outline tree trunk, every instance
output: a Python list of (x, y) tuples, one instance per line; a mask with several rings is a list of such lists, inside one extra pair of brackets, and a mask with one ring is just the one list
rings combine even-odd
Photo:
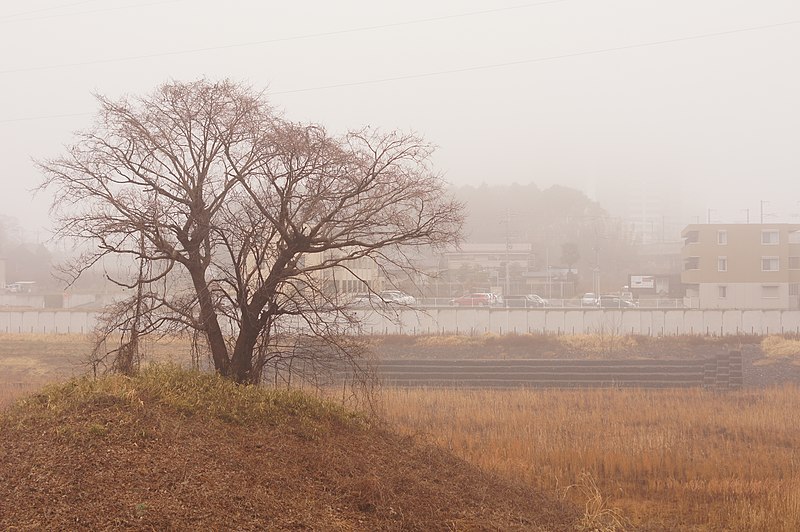
[(233, 351), (230, 371), (231, 375), (236, 382), (242, 384), (257, 384), (257, 376), (253, 374), (253, 353), (259, 334), (259, 327), (251, 322), (247, 317), (243, 317), (241, 328)]
[(283, 273), (296, 252), (284, 250), (276, 259), (271, 269), (269, 276), (262, 286), (254, 294), (250, 304), (242, 305), (242, 313), (240, 329), (232, 356), (231, 367), (231, 375), (237, 383), (257, 384), (261, 374), (254, 374), (253, 369), (254, 349), (260, 333), (264, 326), (259, 317), (264, 309), (273, 301), (279, 276)]
[(224, 336), (218, 321), (217, 315), (214, 309), (210, 291), (206, 282), (203, 274), (193, 270), (190, 270), (191, 277), (198, 297), (198, 301), (200, 308), (200, 321), (204, 331), (210, 348), (216, 371), (223, 376), (230, 377), (230, 362)]

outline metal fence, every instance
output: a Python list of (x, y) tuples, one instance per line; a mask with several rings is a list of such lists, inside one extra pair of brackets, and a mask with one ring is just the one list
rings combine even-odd
[(453, 298), (417, 298), (415, 306), (424, 308), (443, 307), (482, 307), (489, 306), (495, 308), (557, 309), (572, 309), (576, 308), (589, 309), (612, 308), (667, 309), (677, 309), (686, 308), (682, 298), (664, 298), (642, 299), (630, 302), (624, 300), (612, 301), (604, 301), (601, 306), (593, 302), (587, 302), (580, 299), (547, 299), (544, 305), (521, 299), (514, 299), (504, 300), (488, 305), (476, 300), (469, 300), (462, 302), (458, 302)]

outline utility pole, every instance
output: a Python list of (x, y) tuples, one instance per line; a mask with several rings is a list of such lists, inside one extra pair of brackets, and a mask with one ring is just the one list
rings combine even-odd
[(546, 248), (546, 257), (547, 279), (547, 298), (550, 299), (552, 298), (552, 294), (551, 285), (552, 287), (551, 268), (549, 258), (549, 244)]
[(594, 225), (595, 241), (594, 251), (595, 253), (595, 266), (593, 270), (593, 289), (596, 297), (599, 298), (600, 292), (600, 267), (599, 263), (600, 257), (600, 250), (599, 237), (597, 223), (596, 221)]
[(513, 214), (507, 209), (505, 214), (500, 223), (505, 224), (505, 252), (504, 250), (505, 267), (504, 290), (503, 297), (510, 295), (509, 262), (509, 254), (511, 247), (511, 232), (510, 227)]

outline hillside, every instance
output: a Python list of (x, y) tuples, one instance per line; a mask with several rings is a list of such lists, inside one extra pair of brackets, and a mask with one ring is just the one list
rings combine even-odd
[(51, 387), (18, 403), (0, 416), (0, 529), (31, 530), (51, 529), (134, 530), (165, 529), (450, 530), (552, 530), (571, 529), (577, 515), (573, 509), (540, 493), (496, 479), (443, 451), (397, 435), (361, 416), (302, 394), (236, 386), (213, 376), (157, 367), (133, 379), (116, 376), (93, 381), (82, 379)]

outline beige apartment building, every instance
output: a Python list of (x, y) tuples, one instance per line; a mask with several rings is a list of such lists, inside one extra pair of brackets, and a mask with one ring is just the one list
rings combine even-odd
[[(329, 294), (348, 294), (365, 293), (369, 291), (379, 291), (383, 289), (385, 284), (385, 279), (381, 270), (373, 260), (368, 258), (361, 258), (354, 260), (348, 261), (342, 266), (338, 266), (316, 271), (311, 276), (321, 283), (325, 292)], [(313, 253), (305, 255), (303, 259), (306, 266), (320, 265), (326, 259), (330, 259), (336, 251), (329, 251), (322, 253)]]
[(686, 227), (681, 233), (685, 243), (682, 249), (683, 269), (681, 279), (686, 289), (686, 305), (692, 308), (715, 309), (800, 309), (800, 224), (694, 224)]

